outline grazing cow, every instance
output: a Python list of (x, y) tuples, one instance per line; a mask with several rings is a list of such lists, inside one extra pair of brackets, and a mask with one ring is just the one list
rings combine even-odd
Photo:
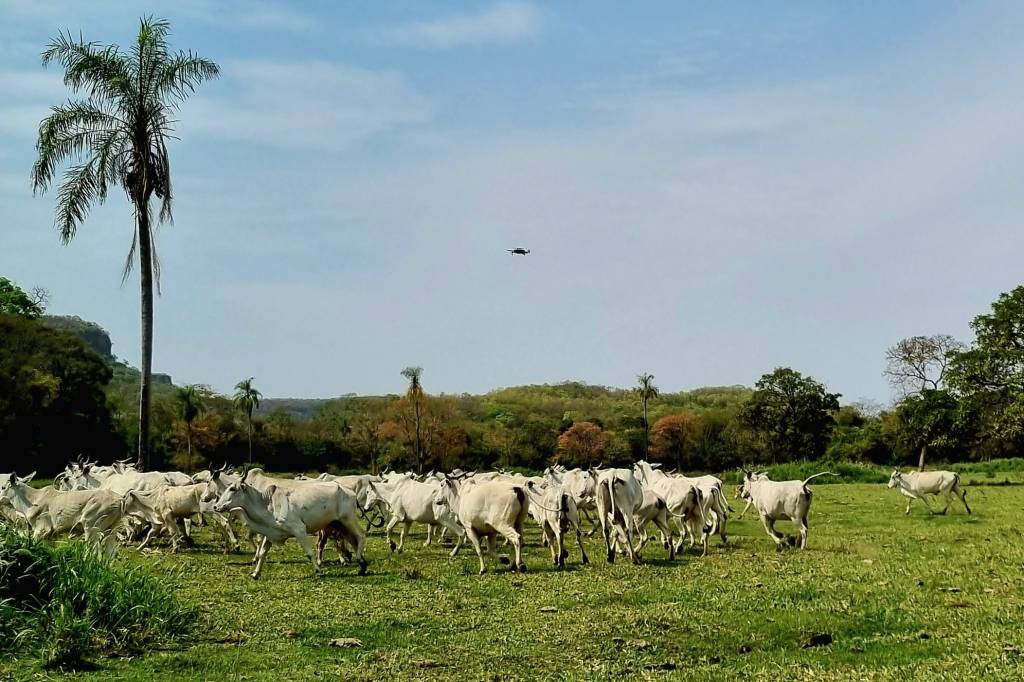
[[(432, 528), (440, 523), (436, 516), (433, 503), (434, 495), (441, 485), (436, 481), (429, 483), (422, 483), (406, 476), (401, 476), (390, 481), (370, 483), (365, 499), (366, 507), (373, 507), (381, 500), (390, 508), (391, 517), (384, 530), (390, 549), (401, 553), (404, 548), (404, 539), (414, 522), (427, 524), (427, 537), (424, 547), (431, 543)], [(400, 537), (397, 546), (391, 538), (392, 529), (401, 522)]]
[(344, 535), (354, 548), (360, 575), (365, 574), (367, 566), (364, 556), (365, 536), (356, 516), (355, 499), (351, 492), (331, 482), (310, 482), (300, 488), (287, 489), (271, 484), (261, 490), (242, 480), (229, 485), (213, 505), (214, 512), (225, 513), (233, 509), (244, 510), (246, 523), (263, 538), (256, 559), (256, 565), (251, 577), (256, 580), (260, 577), (263, 562), (272, 544), (281, 543), (292, 537), (296, 539), (311, 562), (316, 577), (321, 574), (320, 564), (309, 542), (308, 535), (319, 532), (329, 527)]
[(188, 539), (178, 528), (178, 520), (186, 519), (198, 514), (207, 513), (220, 528), (224, 539), (224, 553), (239, 550), (237, 539), (225, 517), (208, 509), (201, 501), (209, 483), (194, 483), (189, 485), (173, 486), (163, 486), (146, 492), (130, 491), (126, 494), (125, 512), (139, 517), (150, 524), (150, 530), (138, 549), (145, 548), (160, 529), (166, 529), (172, 539), (172, 552), (176, 552), (182, 538)]
[(775, 543), (777, 551), (782, 551), (785, 535), (775, 532), (774, 523), (778, 520), (789, 520), (799, 525), (799, 549), (806, 549), (808, 530), (808, 514), (813, 495), (807, 485), (814, 478), (824, 475), (837, 475), (831, 472), (821, 472), (801, 481), (772, 481), (765, 475), (757, 475), (744, 471), (744, 477), (740, 490), (740, 496), (752, 502), (758, 512), (766, 532)]
[(908, 498), (906, 512), (909, 516), (912, 501), (919, 498), (928, 510), (933, 512), (924, 495), (943, 495), (946, 499), (946, 505), (940, 513), (945, 514), (948, 510), (953, 496), (959, 498), (968, 514), (972, 513), (966, 501), (966, 491), (961, 488), (958, 474), (948, 471), (911, 472), (903, 475), (899, 470), (894, 470), (888, 483), (888, 488), (899, 488), (900, 492)]
[[(442, 485), (433, 499), (434, 506), (439, 508), (439, 516), (446, 518), (443, 509), (449, 509), (458, 521), (476, 551), (480, 564), (480, 575), (485, 572), (481, 536), (487, 539), (489, 552), (493, 556), (496, 551), (496, 535), (500, 533), (514, 547), (514, 558), (511, 562), (511, 571), (526, 572), (526, 567), (522, 560), (522, 528), (529, 509), (529, 499), (523, 485), (493, 480), (467, 486), (457, 491), (454, 482), (449, 480)], [(454, 557), (461, 544), (461, 539), (452, 553)]]
[(52, 487), (36, 489), (28, 485), (35, 472), (21, 479), (13, 473), (0, 487), (0, 496), (24, 518), (34, 538), (47, 538), (62, 534), (71, 534), (79, 530), (90, 541), (98, 542), (104, 539), (108, 551), (113, 551), (113, 534), (109, 532), (120, 523), (124, 514), (124, 498), (107, 490), (60, 491)]
[(556, 485), (542, 485), (533, 480), (528, 480), (526, 489), (529, 497), (529, 512), (539, 524), (550, 548), (554, 564), (557, 568), (564, 569), (568, 551), (564, 546), (565, 535), (570, 529), (574, 530), (581, 554), (583, 564), (589, 563), (582, 540), (579, 515), (576, 505), (568, 491)]
[(639, 558), (634, 549), (634, 516), (637, 509), (641, 506), (643, 499), (642, 487), (635, 477), (631, 469), (606, 469), (600, 471), (597, 478), (596, 497), (598, 517), (607, 549), (607, 562), (614, 563), (616, 534), (625, 540), (625, 550), (634, 564), (639, 564)]

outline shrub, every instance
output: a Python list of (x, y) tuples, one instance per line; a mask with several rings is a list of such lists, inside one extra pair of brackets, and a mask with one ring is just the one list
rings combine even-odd
[(132, 652), (152, 643), (174, 640), (190, 633), (196, 621), (197, 610), (178, 601), (167, 583), (109, 557), (93, 545), (75, 541), (55, 545), (27, 538), (9, 530), (0, 529), (0, 656), (35, 655), (47, 668), (80, 668), (90, 655)]

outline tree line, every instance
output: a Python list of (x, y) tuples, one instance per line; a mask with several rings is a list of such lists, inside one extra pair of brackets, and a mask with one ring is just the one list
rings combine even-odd
[[(423, 367), (407, 367), (399, 372), (409, 382), (403, 395), (345, 396), (319, 403), (310, 417), (282, 407), (260, 410), (263, 398), (252, 376), (239, 381), (232, 395), (222, 395), (205, 386), (154, 385), (150, 445), (153, 466), (191, 471), (213, 463), (256, 463), (277, 471), (490, 468), (537, 470), (555, 462), (573, 466), (626, 464), (643, 458), (686, 471), (722, 471), (741, 464), (766, 464), (811, 459), (922, 466), (932, 460), (967, 461), (1019, 454), (1024, 440), (1024, 286), (1002, 295), (971, 323), (976, 337), (967, 345), (946, 335), (918, 336), (900, 341), (885, 353), (883, 372), (897, 393), (893, 405), (845, 404), (822, 383), (791, 368), (780, 367), (762, 376), (753, 387), (711, 387), (676, 393), (658, 391), (651, 373), (640, 374), (633, 389), (610, 388), (577, 382), (505, 388), (482, 395), (431, 395)], [(133, 455), (138, 437), (138, 370), (114, 359), (103, 359), (66, 329), (45, 326), (42, 303), (5, 279), (0, 287), (0, 442), (4, 443), (0, 471), (32, 461), (33, 467), (50, 474), (78, 455), (108, 461)]]

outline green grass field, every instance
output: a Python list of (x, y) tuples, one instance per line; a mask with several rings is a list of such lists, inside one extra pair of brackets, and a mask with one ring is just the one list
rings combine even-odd
[[(565, 573), (553, 571), (535, 525), (528, 526), (527, 575), (510, 574), (497, 565), (480, 578), (472, 549), (449, 561), (444, 547), (423, 548), (421, 528), (401, 556), (389, 553), (380, 532), (368, 540), (369, 576), (357, 577), (353, 567), (328, 564), (325, 577), (316, 580), (295, 542), (273, 549), (260, 582), (248, 578), (247, 555), (221, 555), (210, 529), (198, 529), (199, 548), (172, 555), (165, 549), (143, 556), (124, 548), (120, 555), (174, 581), (184, 599), (199, 605), (203, 616), (193, 645), (124, 659), (102, 659), (95, 670), (77, 674), (75, 679), (206, 680), (359, 679), (555, 679), (636, 678), (749, 680), (860, 679), (1020, 679), (1024, 673), (1024, 537), (1020, 524), (1024, 488), (1015, 486), (973, 487), (968, 494), (975, 516), (953, 507), (947, 516), (930, 516), (919, 506), (906, 518), (902, 496), (879, 485), (815, 485), (809, 550), (777, 553), (753, 515), (731, 525), (731, 541), (725, 548), (714, 538), (708, 558), (689, 554), (668, 564), (659, 545), (647, 545), (644, 566), (605, 563), (597, 534), (587, 542), (594, 564), (582, 567), (575, 552)], [(48, 673), (22, 662), (0, 667), (0, 676), (46, 679)], [(334, 638), (357, 638), (362, 646), (348, 648), (328, 646)], [(830, 634), (832, 644), (808, 647), (814, 635)]]

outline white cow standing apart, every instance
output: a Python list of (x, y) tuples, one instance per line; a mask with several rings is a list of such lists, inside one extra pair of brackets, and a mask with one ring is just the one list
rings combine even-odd
[(959, 498), (968, 514), (972, 513), (966, 501), (966, 491), (961, 488), (959, 476), (955, 472), (943, 471), (911, 472), (903, 475), (899, 470), (894, 470), (888, 483), (888, 488), (899, 488), (900, 492), (908, 498), (905, 514), (910, 515), (911, 503), (916, 499), (922, 500), (929, 512), (933, 511), (924, 495), (946, 496), (946, 507), (939, 513), (946, 514), (954, 496)]
[(750, 501), (757, 510), (767, 534), (776, 544), (776, 550), (781, 552), (786, 535), (775, 532), (774, 523), (778, 520), (789, 520), (799, 526), (799, 549), (806, 549), (808, 530), (808, 514), (813, 494), (807, 485), (814, 478), (824, 475), (837, 475), (831, 472), (821, 472), (801, 481), (772, 481), (764, 474), (753, 474), (744, 470), (744, 478), (739, 491), (741, 497)]

